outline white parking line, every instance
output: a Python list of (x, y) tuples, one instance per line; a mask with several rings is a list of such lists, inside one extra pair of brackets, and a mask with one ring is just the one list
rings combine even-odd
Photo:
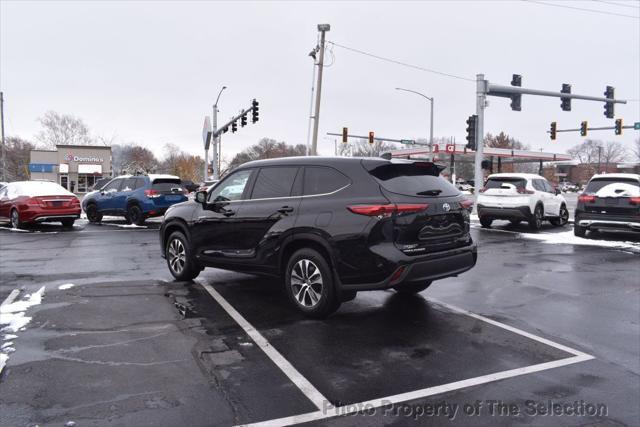
[(19, 289), (15, 289), (11, 291), (11, 292), (0, 305), (0, 306), (4, 306), (12, 303), (18, 295), (19, 295), (20, 291)]
[(243, 425), (254, 427), (267, 427), (286, 426), (353, 414), (364, 408), (378, 408), (413, 400), (421, 399), (431, 396), (460, 389), (560, 367), (594, 359), (594, 356), (494, 320), (440, 301), (429, 300), (453, 312), (468, 316), (527, 338), (563, 351), (573, 356), (561, 359), (489, 374), (459, 381), (357, 403), (342, 407), (335, 407), (305, 378), (236, 310), (210, 285), (198, 281), (204, 288), (245, 331), (278, 367), (294, 382), (307, 398), (313, 402), (319, 410), (317, 411)]

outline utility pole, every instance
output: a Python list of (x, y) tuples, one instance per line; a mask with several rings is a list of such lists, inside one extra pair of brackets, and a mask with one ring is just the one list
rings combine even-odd
[(318, 24), (318, 31), (320, 31), (320, 46), (318, 66), (318, 76), (316, 98), (314, 120), (313, 136), (311, 150), (311, 155), (317, 155), (318, 130), (319, 126), (320, 110), (322, 79), (324, 63), (325, 41), (325, 33), (330, 30), (330, 24)]
[(602, 147), (600, 146), (598, 146), (598, 173), (599, 175), (602, 171), (601, 170), (601, 157)]
[[(218, 104), (220, 97), (222, 93), (227, 87), (223, 86), (220, 91), (213, 106), (212, 111), (212, 136), (213, 154), (212, 159), (213, 179), (219, 179), (218, 155), (218, 151), (220, 139), (220, 136), (217, 135), (217, 122)], [(204, 167), (205, 176), (204, 180), (207, 181), (208, 167), (208, 150), (205, 153), (205, 169)]]
[(477, 74), (476, 77), (476, 113), (477, 117), (476, 132), (476, 147), (474, 169), (474, 206), (477, 206), (477, 201), (480, 190), (484, 186), (482, 169), (481, 165), (483, 157), (484, 139), (483, 134), (484, 136), (484, 111), (486, 106), (487, 82), (484, 78), (484, 74)]
[(2, 181), (6, 183), (6, 153), (5, 142), (4, 119), (4, 112), (3, 105), (4, 103), (3, 92), (0, 92), (0, 115), (1, 129), (2, 135), (1, 139), (2, 145)]

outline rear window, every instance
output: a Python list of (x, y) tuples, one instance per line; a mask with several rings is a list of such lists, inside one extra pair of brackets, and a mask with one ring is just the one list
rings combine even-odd
[(304, 195), (314, 195), (331, 193), (349, 185), (350, 181), (346, 176), (334, 169), (327, 167), (306, 167), (304, 175)]
[(418, 196), (440, 196), (445, 197), (458, 195), (459, 191), (456, 187), (441, 177), (432, 175), (438, 172), (433, 165), (429, 163), (419, 164), (406, 163), (396, 164), (389, 163), (376, 167), (369, 172), (384, 189), (390, 192), (403, 195)]
[(614, 183), (619, 183), (631, 185), (638, 187), (640, 187), (640, 185), (637, 180), (621, 178), (600, 178), (591, 180), (584, 191), (586, 193), (597, 193), (601, 189), (607, 185)]
[[(485, 189), (497, 189), (501, 188), (502, 184), (510, 184), (514, 186), (518, 189), (524, 189), (526, 186), (526, 180), (521, 178), (495, 177), (496, 178), (491, 178), (486, 182)], [(538, 190), (544, 191), (544, 189), (542, 188)]]
[(165, 178), (163, 179), (155, 179), (152, 184), (152, 189), (162, 192), (170, 192), (174, 189), (179, 189), (175, 191), (182, 191), (182, 185), (180, 179), (175, 179)]

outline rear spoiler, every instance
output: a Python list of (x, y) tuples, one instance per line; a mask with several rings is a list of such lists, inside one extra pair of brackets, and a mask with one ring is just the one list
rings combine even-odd
[(445, 165), (423, 160), (392, 159), (380, 158), (369, 158), (361, 160), (363, 167), (370, 173), (374, 175), (384, 175), (394, 170), (397, 172), (400, 168), (408, 175), (427, 175), (438, 176), (446, 167)]

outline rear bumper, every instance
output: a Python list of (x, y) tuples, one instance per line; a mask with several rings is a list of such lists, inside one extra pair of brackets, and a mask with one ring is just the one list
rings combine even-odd
[(350, 284), (341, 284), (342, 290), (354, 290), (358, 291), (371, 290), (380, 290), (411, 283), (422, 283), (430, 281), (458, 275), (473, 268), (477, 261), (477, 247), (474, 242), (471, 245), (463, 247), (435, 253), (419, 257), (412, 257), (406, 256), (402, 261), (398, 262), (396, 270), (403, 268), (401, 275), (393, 280), (393, 275), (378, 283)]
[(623, 229), (627, 230), (640, 231), (640, 218), (637, 216), (624, 216), (602, 215), (584, 213), (577, 216), (576, 215), (575, 224), (576, 225), (590, 229)]
[(477, 205), (478, 217), (485, 217), (495, 219), (529, 219), (532, 214), (529, 206), (505, 207), (497, 207), (493, 206)]
[(79, 219), (81, 211), (78, 207), (78, 209), (57, 209), (54, 211), (39, 210), (21, 211), (19, 212), (21, 221), (26, 223), (31, 222), (37, 222), (60, 221), (64, 219)]

